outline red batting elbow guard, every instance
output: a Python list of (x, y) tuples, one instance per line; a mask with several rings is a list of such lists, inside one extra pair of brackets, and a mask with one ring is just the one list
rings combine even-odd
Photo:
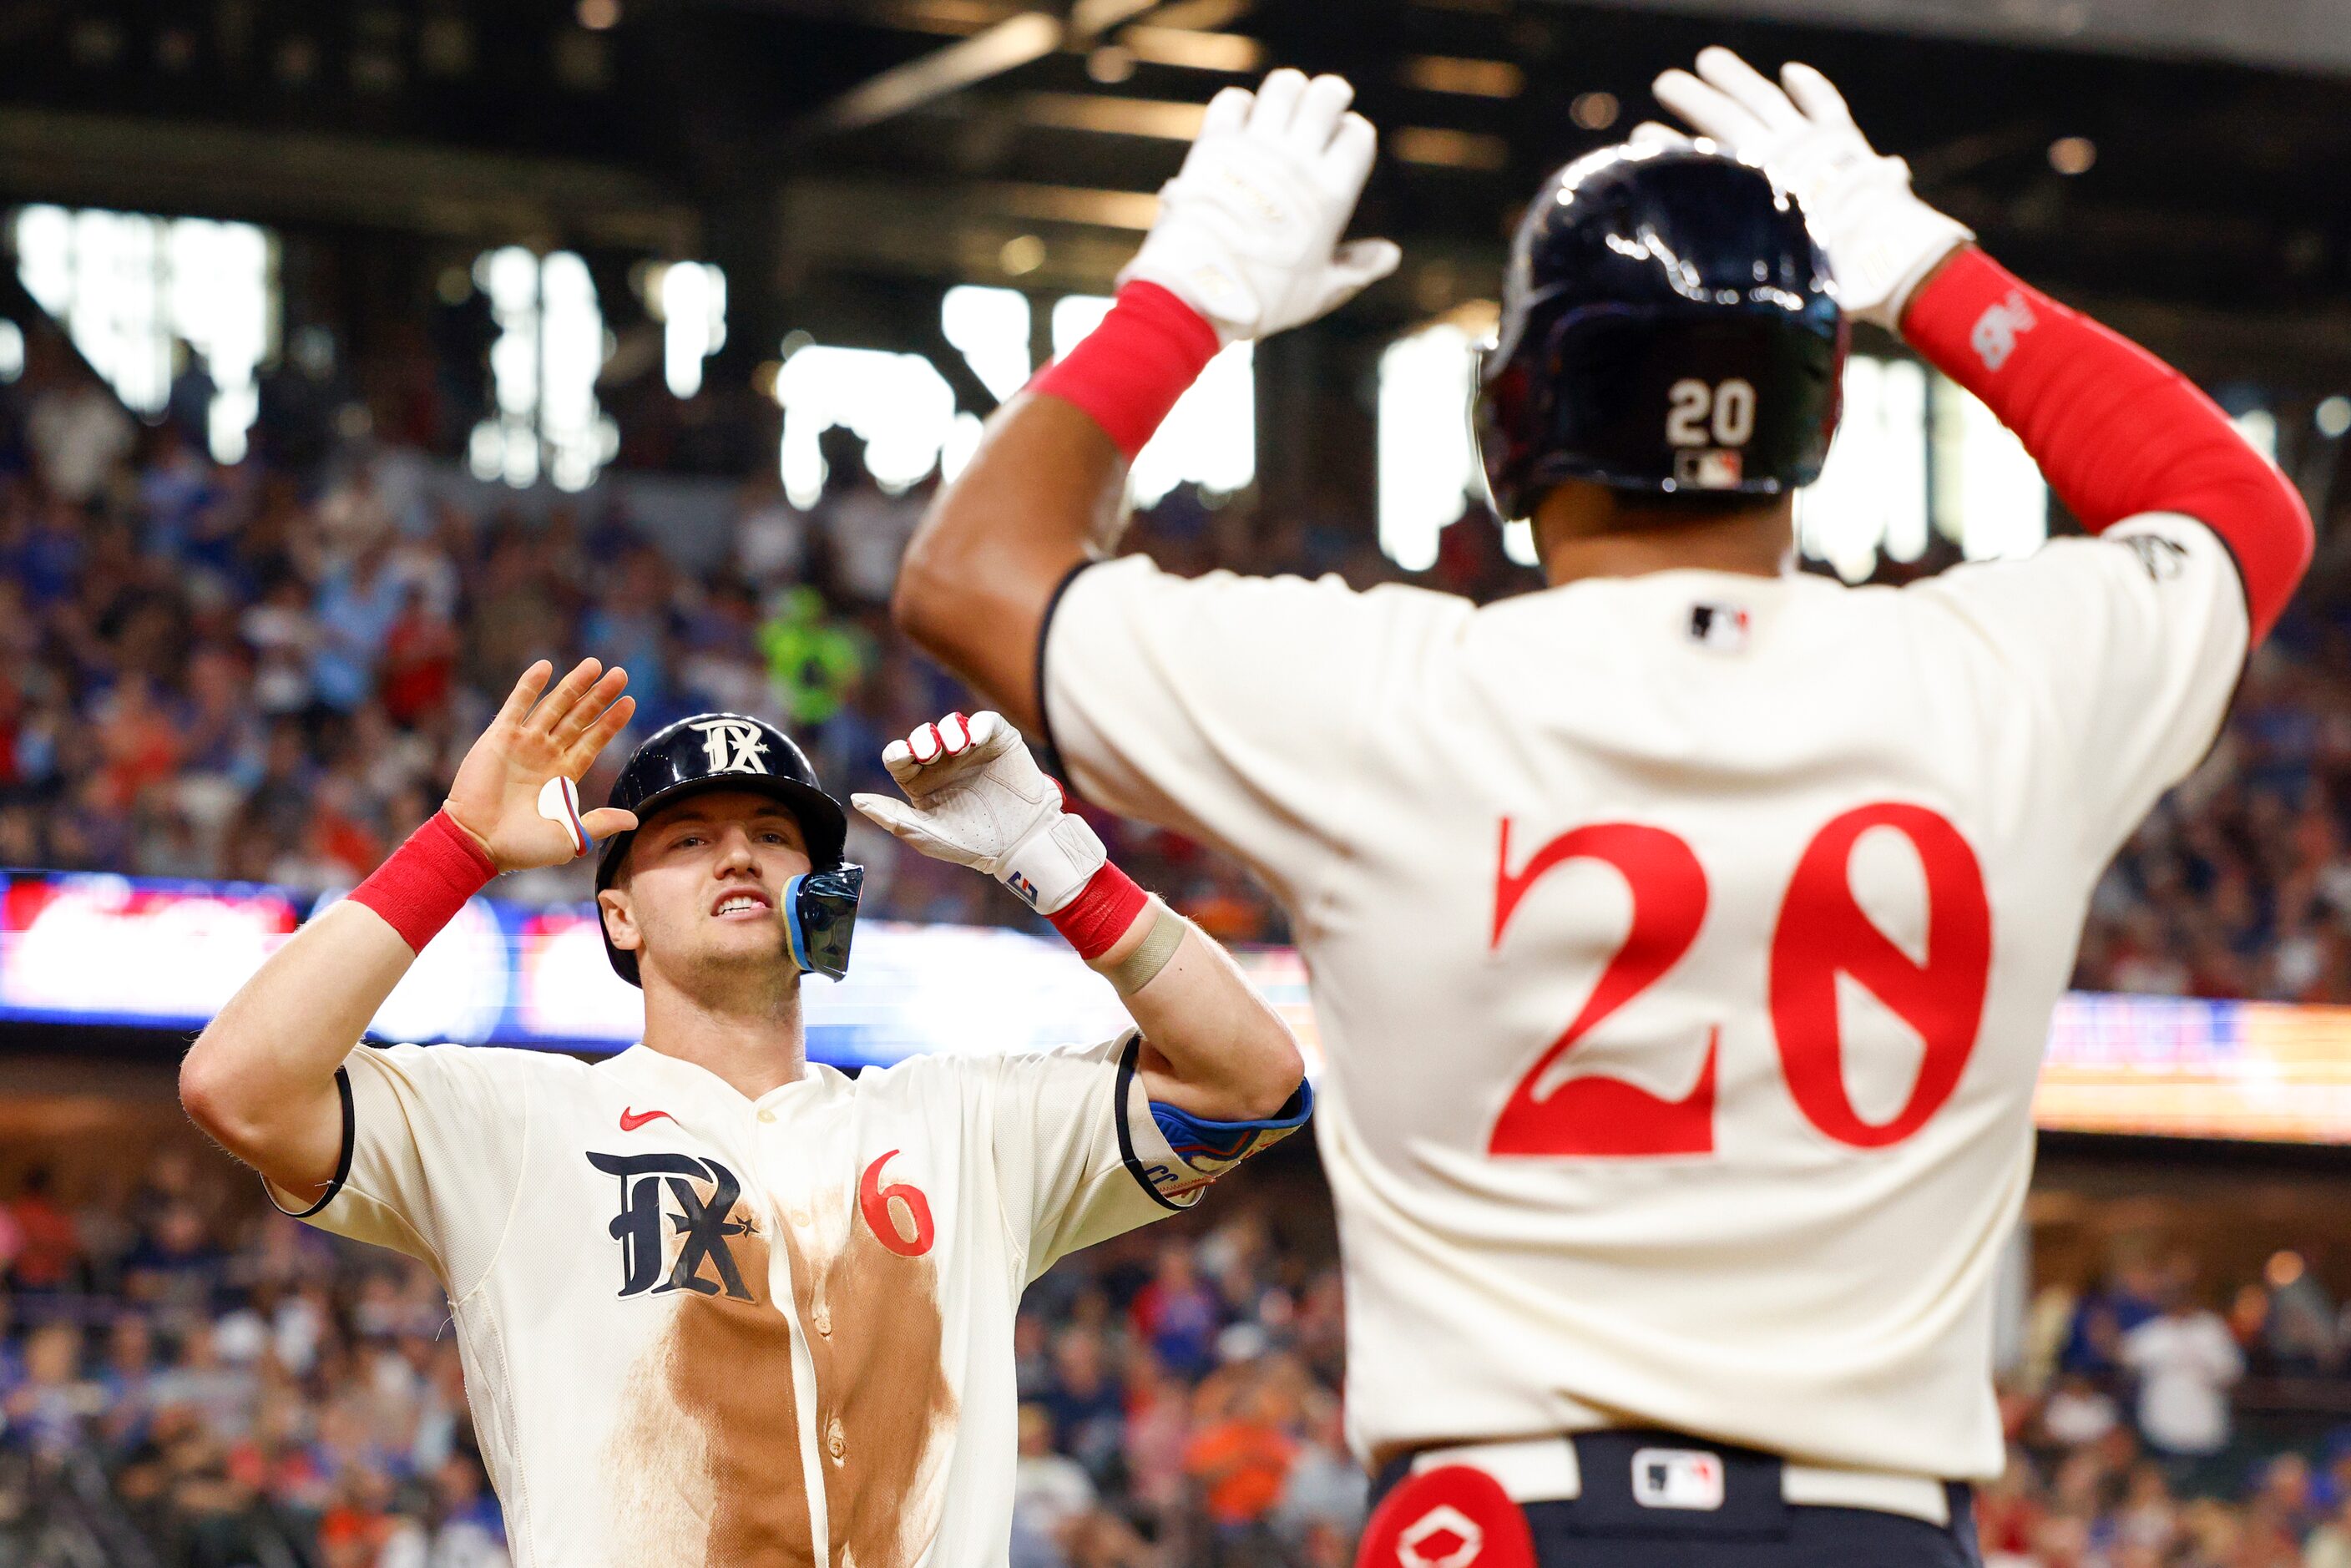
[(2242, 580), (2254, 643), (2264, 637), (2281, 615), (2311, 560), (2314, 538), (2308, 512), (2290, 482), (2244, 443), (2219, 407), (2175, 371), (2142, 349), (2025, 285), (1979, 250), (1967, 246), (1914, 297), (1903, 319), (1903, 337), (1934, 365), (1980, 398), (2021, 439), (2064, 504), (2093, 534), (2141, 512), (2171, 512), (2193, 517), (2212, 528), (2230, 548)]
[(420, 953), (457, 912), (496, 874), (496, 866), (473, 836), (449, 818), (445, 810), (438, 810), (350, 894), (350, 899), (373, 910), (390, 924), (413, 951)]
[(1147, 907), (1148, 894), (1113, 863), (1105, 862), (1070, 903), (1048, 917), (1087, 963), (1094, 962), (1123, 937)]
[(1040, 370), (1026, 389), (1069, 401), (1093, 418), (1132, 461), (1219, 349), (1216, 329), (1167, 289), (1139, 280), (1120, 287), (1114, 306), (1095, 329), (1065, 356)]

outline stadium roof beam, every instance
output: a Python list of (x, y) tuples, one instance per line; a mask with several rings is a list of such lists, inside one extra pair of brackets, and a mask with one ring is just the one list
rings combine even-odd
[(581, 161), (521, 156), (340, 135), (256, 131), (175, 121), (165, 135), (143, 119), (12, 108), (0, 110), (0, 193), (23, 198), (167, 213), (195, 212), (273, 222), (322, 221), (488, 242), (565, 238), (692, 255), (698, 241), (701, 217), (659, 184), (632, 171)]
[(1056, 52), (1065, 38), (1065, 24), (1046, 11), (1030, 11), (1010, 17), (959, 42), (877, 74), (833, 100), (811, 117), (813, 128), (829, 131), (857, 130), (875, 124)]
[[(2297, 0), (2231, 0), (2225, 5), (2188, 5), (2161, 0), (2010, 0), (1996, 5), (1965, 0), (1598, 0), (1627, 8), (1844, 27), (1899, 36), (1925, 33), (1989, 42), (2164, 57), (2226, 60), (2299, 71), (2351, 72), (2351, 31), (2343, 27), (2339, 7)], [(1420, 4), (1499, 10), (1496, 0), (1418, 0)]]
[(1157, 0), (1075, 0), (1066, 19), (1042, 9), (1020, 12), (942, 49), (883, 71), (832, 100), (810, 119), (810, 129), (831, 132), (865, 129), (1050, 55), (1065, 47), (1083, 47), (1112, 28), (1151, 8)]

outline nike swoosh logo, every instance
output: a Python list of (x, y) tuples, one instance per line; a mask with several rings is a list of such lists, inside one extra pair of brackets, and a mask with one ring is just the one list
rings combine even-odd
[(620, 1117), (620, 1127), (624, 1132), (632, 1132), (657, 1119), (675, 1119), (666, 1111), (656, 1111), (642, 1113), (635, 1113), (625, 1107)]

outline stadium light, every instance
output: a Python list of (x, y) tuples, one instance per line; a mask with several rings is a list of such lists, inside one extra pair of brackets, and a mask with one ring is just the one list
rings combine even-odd
[(475, 476), (524, 488), (536, 483), (543, 471), (561, 490), (584, 491), (618, 450), (618, 426), (601, 412), (594, 390), (605, 357), (605, 330), (593, 281), (585, 263), (574, 253), (558, 252), (542, 258), (519, 246), (507, 246), (477, 258), (474, 282), (488, 298), (500, 334), (490, 349), (490, 361), (496, 413), (475, 427), (468, 448)]
[(948, 288), (941, 299), (942, 335), (960, 352), (987, 390), (1000, 402), (1010, 398), (1028, 380), (1032, 370), (1029, 349), (1033, 315), (1028, 298), (1018, 290), (965, 285)]
[(863, 462), (870, 476), (886, 491), (896, 495), (927, 476), (956, 433), (953, 390), (931, 361), (920, 355), (812, 344), (789, 355), (776, 376), (775, 394), (785, 413), (778, 465), (789, 501), (803, 510), (820, 499), (828, 474), (819, 440), (825, 430), (838, 426), (848, 430), (863, 443)]
[(2016, 436), (2001, 425), (1987, 406), (1955, 382), (1938, 374), (1930, 384), (1930, 424), (1933, 457), (1933, 516), (1936, 528), (1959, 544), (1966, 559), (2014, 559), (2032, 554), (2047, 538), (2047, 488), (2037, 466)]
[(1468, 413), (1476, 371), (1476, 347), (1468, 332), (1450, 323), (1439, 323), (1391, 343), (1382, 353), (1378, 369), (1376, 455), (1378, 533), (1381, 551), (1406, 571), (1425, 571), (1436, 563), (1441, 530), (1458, 517), (1474, 490), (1477, 457)]
[(165, 408), (174, 372), (174, 340), (183, 341), (202, 356), (215, 390), (207, 412), (207, 444), (219, 462), (241, 461), (258, 407), (257, 371), (276, 344), (279, 309), (274, 235), (252, 225), (36, 204), (19, 210), (12, 225), (21, 282), (38, 304), (64, 327), (76, 347), (131, 409), (152, 415)]
[[(1483, 504), (1483, 492), (1469, 409), (1477, 377), (1479, 345), (1489, 333), (1446, 320), (1391, 344), (1383, 353), (1378, 372), (1376, 452), (1378, 528), (1382, 552), (1406, 570), (1426, 570), (1436, 562), (1441, 531), (1469, 506)], [(1507, 558), (1520, 565), (1534, 566), (1538, 559), (1529, 521), (1515, 518), (1502, 524), (1502, 546)]]
[[(1137, 456), (1129, 475), (1129, 489), (1138, 506), (1153, 506), (1180, 483), (1190, 482), (1213, 494), (1230, 495), (1253, 482), (1256, 473), (1253, 344), (1242, 340), (1221, 349)], [(1098, 325), (1113, 302), (1105, 297), (1073, 295), (1056, 300), (1049, 319), (1055, 357), (1063, 356)]]
[(1882, 554), (1897, 561), (1916, 561), (1927, 547), (1928, 528), (1927, 373), (1917, 362), (1855, 356), (1847, 361), (1843, 377), (1844, 415), (1819, 481), (1796, 494), (1796, 526), (1800, 547), (1806, 555), (1826, 561), (1848, 582), (1865, 579)]
[(703, 361), (724, 347), (726, 340), (726, 281), (723, 269), (714, 264), (682, 262), (654, 267), (648, 277), (646, 294), (651, 311), (664, 326), (664, 376), (669, 390), (676, 398), (686, 399), (697, 394), (703, 383)]

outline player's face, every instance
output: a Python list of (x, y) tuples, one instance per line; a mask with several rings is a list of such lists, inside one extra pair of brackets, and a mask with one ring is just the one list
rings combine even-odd
[(791, 878), (813, 869), (796, 816), (769, 798), (746, 791), (718, 790), (692, 796), (653, 815), (631, 842), (622, 878), (601, 897), (616, 946), (638, 952), (642, 973), (660, 972), (685, 984), (697, 973), (767, 968), (793, 972), (786, 941), (784, 892)]

